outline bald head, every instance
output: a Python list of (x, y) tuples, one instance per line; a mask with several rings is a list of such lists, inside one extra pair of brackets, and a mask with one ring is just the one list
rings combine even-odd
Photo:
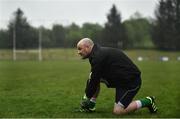
[(78, 54), (82, 56), (83, 59), (87, 58), (91, 52), (94, 45), (94, 44), (92, 40), (88, 38), (84, 38), (80, 40), (77, 44)]
[(82, 39), (78, 42), (77, 47), (78, 45), (82, 45), (93, 46), (94, 45), (93, 41), (89, 38), (84, 38)]

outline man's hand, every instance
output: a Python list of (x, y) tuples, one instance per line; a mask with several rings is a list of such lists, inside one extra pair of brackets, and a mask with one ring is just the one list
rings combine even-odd
[(90, 112), (95, 111), (95, 105), (96, 103), (92, 101), (88, 98), (84, 96), (80, 104), (81, 108), (86, 110)]
[(81, 104), (80, 102), (80, 106), (84, 109), (88, 109), (89, 107), (90, 99), (82, 99)]

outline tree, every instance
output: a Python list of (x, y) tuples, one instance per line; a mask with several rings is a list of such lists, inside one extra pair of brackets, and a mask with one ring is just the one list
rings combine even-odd
[(15, 32), (16, 36), (16, 48), (22, 49), (29, 48), (34, 48), (38, 46), (38, 32), (32, 27), (30, 25), (27, 21), (26, 17), (24, 17), (24, 13), (23, 12), (19, 7), (15, 13), (14, 11), (14, 17), (10, 22), (8, 26), (10, 36), (9, 38), (12, 44), (13, 36), (13, 32)]
[(102, 30), (103, 29), (102, 26), (98, 25), (100, 24), (85, 23), (84, 23), (81, 29), (82, 35), (83, 37), (87, 37), (91, 38), (94, 42), (99, 43), (100, 42), (100, 38)]
[(54, 47), (54, 42), (52, 42), (52, 30), (46, 28), (42, 26), (40, 29), (42, 34), (42, 46), (46, 48), (50, 48)]
[(110, 12), (107, 16), (108, 21), (109, 22), (105, 23), (105, 27), (103, 31), (102, 42), (103, 45), (113, 47), (117, 47), (115, 48), (119, 47), (122, 48), (124, 44), (123, 43), (125, 39), (124, 40), (125, 36), (124, 27), (121, 22), (121, 16), (119, 12), (117, 10), (115, 5), (114, 4), (110, 10)]
[(142, 17), (142, 15), (138, 12), (134, 12), (136, 13), (132, 15), (130, 19), (123, 22), (123, 23), (125, 26), (127, 34), (127, 38), (128, 38), (126, 42), (126, 47), (129, 48), (148, 48), (153, 47), (153, 45), (151, 37), (151, 32), (152, 26), (148, 20), (147, 18)]
[(157, 47), (158, 48), (164, 50), (180, 50), (180, 1), (178, 0), (160, 0), (159, 5), (156, 10), (155, 12), (156, 18), (156, 20), (154, 24), (152, 33), (154, 42)]
[(52, 41), (54, 45), (54, 47), (63, 47), (65, 42), (65, 30), (63, 26), (61, 25), (56, 24), (54, 25), (53, 26), (51, 34), (52, 32)]
[(76, 47), (77, 42), (82, 38), (82, 35), (80, 27), (74, 23), (71, 24), (71, 25), (66, 28), (66, 37), (65, 46), (68, 47)]
[(8, 31), (6, 30), (0, 30), (0, 48), (10, 48), (11, 47), (11, 43), (8, 39)]

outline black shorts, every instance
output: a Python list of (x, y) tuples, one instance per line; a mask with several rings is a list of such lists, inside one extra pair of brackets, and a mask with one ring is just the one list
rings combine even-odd
[(140, 88), (140, 85), (132, 89), (118, 88), (120, 87), (116, 88), (116, 97), (115, 101), (118, 105), (118, 103), (122, 104), (124, 108), (128, 107), (128, 106), (132, 101), (135, 96)]

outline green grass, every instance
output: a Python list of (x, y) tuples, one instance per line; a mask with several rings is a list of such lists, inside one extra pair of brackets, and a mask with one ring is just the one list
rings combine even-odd
[[(157, 61), (161, 58), (159, 57), (165, 56), (169, 57), (171, 61), (176, 61), (178, 56), (179, 58), (180, 56), (180, 51), (175, 52), (169, 51), (165, 51), (147, 50), (126, 50), (124, 51), (131, 59), (136, 60), (138, 59), (136, 58), (140, 56), (144, 58), (144, 60)], [(70, 60), (79, 59), (79, 56), (77, 54), (77, 50), (75, 49), (70, 49), (66, 48), (68, 49), (43, 49), (42, 52), (42, 56), (43, 60)], [(17, 60), (38, 60), (38, 50), (20, 50), (16, 53), (17, 57)], [(5, 50), (1, 49), (0, 52), (0, 60), (12, 60), (13, 58), (13, 54), (12, 50)]]
[(101, 92), (97, 101), (97, 112), (88, 114), (86, 113), (78, 113), (72, 112), (75, 107), (79, 106), (80, 100), (84, 93), (85, 84), (90, 70), (90, 67), (87, 61), (73, 60), (60, 60), (58, 61), (45, 61), (41, 62), (35, 61), (0, 61), (0, 117), (13, 118), (17, 117), (40, 118), (44, 117), (51, 118), (66, 117), (70, 118), (75, 117), (80, 118), (84, 117), (95, 118), (106, 118), (113, 117), (111, 118), (124, 117), (135, 117), (139, 118), (146, 117), (150, 118), (165, 117), (180, 117), (180, 100), (179, 102), (180, 94), (180, 74), (179, 76), (180, 68), (180, 62), (176, 61), (164, 62), (154, 61), (150, 61), (136, 62), (142, 72), (142, 77), (143, 83), (141, 88), (138, 94), (135, 98), (136, 99), (144, 97), (148, 95), (155, 95), (157, 99), (157, 103), (159, 108), (159, 112), (153, 115), (149, 113), (147, 109), (143, 109), (131, 114), (123, 116), (116, 116), (112, 114), (112, 111), (114, 103), (114, 89), (109, 89), (105, 87), (102, 83), (101, 88)]

